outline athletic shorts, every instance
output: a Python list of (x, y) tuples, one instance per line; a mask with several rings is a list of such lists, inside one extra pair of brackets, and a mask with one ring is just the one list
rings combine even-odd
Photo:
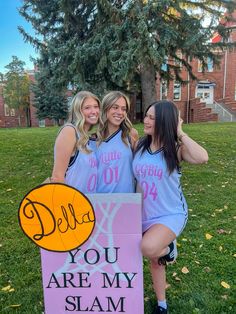
[(175, 214), (157, 217), (152, 218), (151, 220), (143, 221), (142, 225), (143, 233), (146, 231), (152, 226), (156, 224), (160, 224), (164, 225), (170, 229), (175, 233), (176, 237), (178, 237), (184, 229), (186, 225), (188, 219), (188, 215), (184, 213), (182, 214)]

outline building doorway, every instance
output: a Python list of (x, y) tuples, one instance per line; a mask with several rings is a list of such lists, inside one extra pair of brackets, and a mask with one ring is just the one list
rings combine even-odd
[(202, 102), (205, 102), (207, 104), (213, 104), (214, 100), (214, 89), (215, 83), (203, 83), (199, 82), (196, 88), (195, 98), (200, 98)]

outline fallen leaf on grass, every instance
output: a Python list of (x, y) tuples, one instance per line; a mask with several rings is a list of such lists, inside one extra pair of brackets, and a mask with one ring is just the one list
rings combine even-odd
[(7, 192), (12, 191), (12, 189), (10, 188), (6, 190)]
[(15, 290), (16, 289), (12, 288), (7, 292), (14, 292)]
[(166, 285), (165, 289), (168, 289), (172, 286), (168, 283), (166, 283)]
[(174, 277), (178, 274), (175, 272), (171, 275)]
[(206, 232), (205, 236), (207, 240), (210, 240), (213, 236), (211, 234), (207, 233)]
[(149, 297), (145, 297), (144, 300), (146, 302), (147, 302), (151, 299)]
[(228, 209), (228, 206), (226, 205), (224, 205), (224, 209)]
[(181, 271), (181, 272), (185, 274), (189, 273), (189, 271), (187, 267), (183, 267)]
[(228, 296), (226, 295), (222, 295), (221, 298), (225, 300), (229, 299), (228, 298)]
[(211, 270), (210, 267), (206, 267), (205, 266), (204, 271), (208, 273), (212, 271)]
[(15, 308), (20, 307), (22, 305), (20, 304), (13, 304), (8, 307)]
[(1, 290), (3, 291), (7, 291), (11, 289), (11, 286), (9, 285), (7, 286), (2, 288)]
[(236, 257), (236, 254), (234, 254), (233, 257)]
[(229, 289), (230, 287), (231, 286), (227, 283), (223, 281), (222, 280), (221, 284), (224, 288)]
[(185, 238), (180, 239), (185, 242), (189, 241)]
[(217, 232), (219, 234), (224, 234), (228, 232), (223, 229), (218, 229)]
[(223, 249), (223, 247), (221, 245), (219, 248), (220, 253)]
[(176, 282), (177, 281), (181, 281), (182, 280), (178, 277), (175, 277)]
[(201, 263), (199, 261), (195, 261), (195, 263), (199, 265)]

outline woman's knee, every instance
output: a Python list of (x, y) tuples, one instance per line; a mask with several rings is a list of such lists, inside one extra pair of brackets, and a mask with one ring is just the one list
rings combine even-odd
[(143, 256), (147, 257), (151, 259), (158, 257), (161, 251), (161, 250), (156, 243), (152, 243), (151, 241), (145, 241), (145, 239), (143, 239), (141, 243), (141, 249)]

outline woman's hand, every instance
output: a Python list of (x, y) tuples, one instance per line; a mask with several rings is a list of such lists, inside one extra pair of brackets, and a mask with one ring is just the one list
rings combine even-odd
[(185, 134), (182, 129), (183, 120), (180, 115), (180, 112), (179, 114), (178, 121), (177, 132), (177, 136), (180, 141), (181, 139)]

